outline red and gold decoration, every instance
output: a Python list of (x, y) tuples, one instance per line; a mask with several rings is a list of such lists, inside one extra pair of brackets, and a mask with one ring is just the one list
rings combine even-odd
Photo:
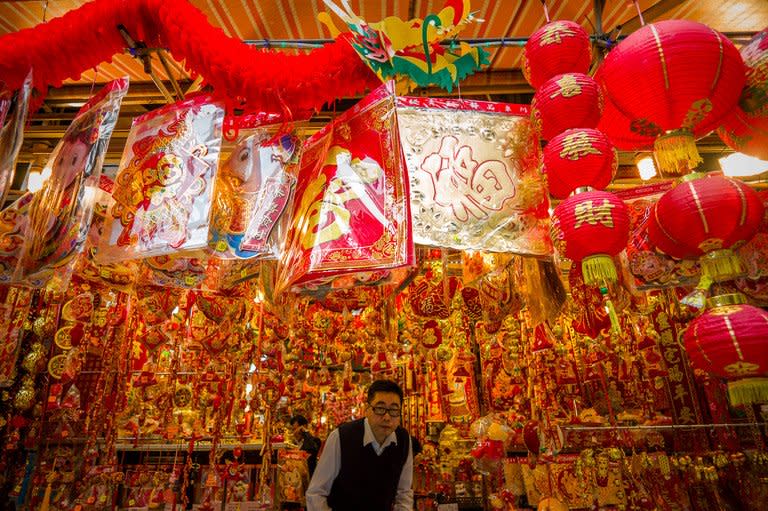
[(376, 90), (306, 142), (303, 153), (293, 217), (278, 277), (278, 288), (327, 286), (348, 287), (358, 284), (375, 283), (388, 279), (392, 270), (412, 265), (415, 257), (413, 243), (408, 196), (409, 190), (404, 161), (395, 120), (395, 100), (393, 83), (389, 82)]
[[(466, 0), (447, 0), (438, 14), (405, 21), (393, 16), (369, 24), (352, 12), (364, 3), (328, 1), (354, 30), (321, 49), (285, 58), (225, 37), (182, 0), (95, 1), (56, 21), (0, 39), (0, 76), (17, 88), (33, 63), (38, 91), (123, 46), (114, 27), (121, 21), (135, 40), (167, 49), (210, 81), (206, 94), (144, 113), (134, 124), (116, 180), (88, 178), (79, 165), (94, 136), (113, 119), (107, 109), (59, 156), (47, 191), (24, 195), (0, 214), (0, 488), (16, 508), (51, 511), (122, 509), (262, 510), (305, 505), (306, 453), (286, 442), (289, 416), (304, 414), (312, 434), (325, 439), (333, 428), (365, 413), (367, 387), (375, 378), (392, 378), (403, 387), (402, 423), (424, 448), (414, 459), (414, 510), (433, 511), (445, 501), (481, 509), (755, 510), (768, 501), (766, 432), (768, 393), (768, 313), (755, 306), (768, 304), (768, 229), (764, 193), (717, 174), (607, 193), (618, 162), (610, 140), (625, 133), (651, 146), (659, 133), (684, 127), (697, 137), (716, 123), (738, 70), (730, 44), (715, 32), (690, 22), (663, 22), (640, 30), (608, 54), (607, 100), (623, 122), (604, 134), (594, 128), (603, 92), (590, 77), (590, 37), (574, 22), (549, 22), (532, 37), (525, 50), (526, 76), (538, 88), (534, 115), (526, 106), (448, 98), (395, 97), (414, 82), (452, 86), (483, 62), (484, 51), (442, 41), (479, 19)], [(355, 51), (359, 50), (381, 77), (395, 76), (304, 142), (307, 126), (284, 122), (379, 82)], [(46, 248), (36, 255), (61, 278), (58, 290), (21, 287), (12, 279), (29, 246)], [(754, 41), (743, 53), (751, 73), (741, 104), (762, 99), (763, 43)], [(700, 317), (685, 303), (701, 271), (716, 293)], [(692, 166), (687, 149), (666, 148), (666, 162), (681, 170)], [(618, 94), (644, 99), (621, 104), (612, 79), (631, 75)], [(557, 201), (546, 237), (549, 203), (541, 168)], [(225, 108), (263, 111), (223, 121)], [(90, 206), (97, 212), (94, 222), (69, 222)], [(536, 122), (549, 142), (541, 153)], [(72, 41), (94, 43), (76, 54)], [(614, 45), (600, 34), (596, 46)], [(635, 50), (643, 36), (650, 49)], [(43, 121), (67, 115), (54, 110)], [(616, 58), (632, 69), (616, 69)]]
[(736, 105), (745, 81), (744, 65), (738, 50), (728, 38), (707, 26), (696, 22), (684, 20), (667, 20), (647, 25), (631, 34), (608, 53), (596, 76), (605, 96), (605, 110), (599, 127), (620, 150), (654, 150), (656, 162), (663, 173), (674, 175), (684, 174), (692, 170), (702, 161), (695, 144), (695, 139), (705, 135), (719, 126)]
[(555, 76), (567, 73), (587, 73), (592, 63), (592, 46), (588, 33), (577, 23), (567, 20), (558, 20), (549, 22), (534, 32), (525, 44), (523, 55), (523, 72), (527, 81), (536, 89)]
[(704, 287), (708, 287), (708, 283), (732, 279), (744, 273), (743, 263), (732, 250), (750, 239), (757, 231), (763, 219), (764, 204), (755, 191), (742, 182), (721, 176), (692, 174), (671, 190), (665, 193), (654, 207), (648, 228), (648, 235), (656, 248), (677, 259), (698, 259), (702, 267), (702, 276), (705, 280)]
[(548, 200), (538, 169), (539, 155), (538, 139), (533, 131), (526, 106), (486, 102), (399, 97), (397, 115), (403, 151), (410, 175), (411, 199), (410, 203), (415, 243), (458, 249), (479, 249), (542, 256), (551, 252), (546, 223)]
[(593, 128), (598, 125), (603, 111), (603, 102), (602, 93), (597, 82), (586, 74), (580, 73), (566, 73), (550, 79), (537, 89), (531, 105), (533, 122), (542, 139), (549, 140), (566, 130), (573, 128)]
[(603, 284), (617, 281), (617, 275), (613, 257), (625, 248), (629, 233), (629, 217), (627, 209), (623, 202), (612, 193), (600, 191), (589, 191), (572, 196), (559, 204), (553, 212), (551, 234), (556, 248), (561, 255), (581, 264), (585, 282), (589, 285)]
[(71, 275), (74, 259), (83, 251), (94, 208), (94, 197), (101, 173), (101, 168), (113, 130), (116, 125), (121, 103), (128, 89), (127, 79), (119, 79), (109, 83), (83, 106), (52, 154), (48, 166), (51, 177), (34, 196), (29, 206), (29, 219), (25, 227), (23, 248), (17, 278), (34, 287), (47, 287), (60, 291), (66, 290)]
[(150, 256), (167, 255), (180, 251), (205, 247), (208, 241), (209, 217), (214, 180), (220, 152), (224, 112), (220, 104), (212, 103), (207, 95), (170, 105), (135, 119), (124, 151), (112, 196), (115, 202), (109, 210), (99, 253), (101, 260), (111, 262)]
[(551, 195), (558, 199), (564, 199), (579, 187), (588, 187), (604, 190), (615, 175), (618, 167), (618, 155), (616, 150), (603, 133), (594, 129), (578, 128), (564, 131), (550, 140), (543, 152), (543, 170), (547, 177), (547, 184)]
[(762, 309), (747, 304), (745, 296), (738, 293), (714, 296), (708, 299), (706, 311), (690, 323), (683, 338), (686, 350), (694, 367), (729, 381), (729, 392), (731, 403), (735, 405), (765, 401), (768, 397), (768, 359), (768, 353), (765, 348), (765, 341), (768, 337), (768, 313)]
[(754, 36), (750, 42), (741, 48), (740, 52), (746, 66), (746, 83), (742, 92), (739, 102), (732, 115), (725, 120), (722, 127), (718, 131), (720, 138), (730, 147), (735, 150), (768, 161), (768, 28)]

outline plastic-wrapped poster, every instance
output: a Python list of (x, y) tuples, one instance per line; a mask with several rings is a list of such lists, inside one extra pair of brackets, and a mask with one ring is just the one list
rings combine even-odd
[(14, 94), (5, 88), (4, 84), (0, 81), (0, 203), (4, 203), (14, 175), (16, 160), (23, 141), (23, 133), (26, 125), (29, 100), (32, 87), (32, 72), (30, 71), (20, 89)]
[(100, 259), (109, 262), (172, 254), (181, 251), (205, 247), (208, 241), (209, 217), (214, 181), (219, 158), (224, 110), (220, 104), (214, 103), (206, 96), (199, 96), (151, 112), (135, 119), (128, 137), (118, 173), (113, 196), (115, 203), (110, 210), (100, 249)]
[(311, 291), (321, 286), (334, 288), (385, 281), (393, 269), (412, 265), (415, 258), (410, 219), (408, 182), (397, 130), (393, 85), (389, 83), (377, 89), (306, 142), (303, 151), (291, 225), (278, 276), (278, 289), (293, 288)]
[(221, 166), (217, 175), (209, 238), (209, 245), (214, 256), (225, 259), (247, 259), (259, 257), (278, 257), (283, 242), (295, 183), (294, 168), (298, 160), (299, 139), (291, 134), (273, 134), (273, 130), (265, 127), (252, 130), (242, 136), (229, 157)]
[(29, 220), (25, 230), (25, 239), (18, 277), (28, 285), (35, 287), (47, 286), (55, 290), (65, 290), (71, 276), (73, 260), (83, 249), (92, 218), (95, 191), (98, 185), (102, 165), (112, 132), (117, 121), (121, 102), (128, 89), (128, 78), (123, 78), (109, 83), (83, 106), (52, 153), (47, 166), (51, 170), (51, 175), (29, 205)]
[(399, 97), (397, 115), (401, 139), (410, 179), (414, 241), (421, 244), (465, 250), (482, 250), (540, 256), (550, 255), (552, 251), (548, 233), (548, 194), (539, 170), (539, 143), (529, 119), (529, 107), (525, 105), (446, 99)]

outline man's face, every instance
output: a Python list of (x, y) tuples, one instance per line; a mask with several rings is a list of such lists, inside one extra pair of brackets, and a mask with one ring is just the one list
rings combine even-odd
[(388, 392), (376, 392), (367, 407), (366, 415), (375, 438), (381, 444), (386, 438), (390, 434), (394, 431), (399, 424), (401, 411), (401, 402), (400, 398), (397, 394)]

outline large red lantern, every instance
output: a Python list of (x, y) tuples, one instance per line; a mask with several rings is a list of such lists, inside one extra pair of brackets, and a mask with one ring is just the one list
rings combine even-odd
[(729, 393), (733, 405), (768, 400), (768, 380), (758, 379), (768, 375), (768, 312), (747, 304), (744, 295), (737, 293), (713, 297), (707, 300), (708, 309), (690, 323), (684, 335), (685, 348), (694, 367), (733, 382), (729, 384)]
[(663, 173), (684, 173), (702, 162), (695, 145), (695, 138), (705, 135), (720, 125), (736, 105), (745, 80), (744, 64), (738, 50), (724, 35), (700, 23), (682, 20), (668, 20), (644, 26), (621, 42), (607, 55), (596, 76), (605, 96), (605, 110), (599, 127), (620, 150), (643, 150), (654, 149), (657, 162)]
[(739, 106), (718, 131), (719, 136), (730, 147), (735, 150), (768, 161), (768, 27), (755, 36), (741, 51), (746, 67), (746, 84), (742, 92), (739, 102)]
[(616, 269), (612, 257), (621, 252), (627, 244), (629, 233), (629, 216), (627, 206), (612, 193), (601, 191), (589, 191), (572, 196), (560, 203), (555, 209), (552, 216), (551, 234), (553, 242), (561, 254), (574, 261), (581, 263), (584, 280), (587, 285), (604, 285), (607, 281), (617, 281)]
[(700, 258), (702, 274), (714, 281), (728, 280), (744, 272), (743, 263), (731, 249), (749, 240), (757, 231), (763, 218), (764, 205), (755, 191), (740, 181), (720, 176), (707, 176), (700, 174), (691, 174), (675, 187), (662, 196), (652, 211), (648, 232), (651, 242), (659, 249), (671, 256), (680, 259)]
[(585, 128), (577, 128), (568, 130), (556, 136), (548, 143), (543, 152), (543, 169), (547, 177), (550, 194), (555, 198), (564, 199), (577, 188), (588, 186), (597, 189), (604, 189), (611, 181), (617, 171), (618, 163), (618, 153), (605, 135), (598, 130)]
[(586, 31), (577, 23), (565, 20), (551, 21), (534, 32), (526, 43), (523, 52), (523, 72), (526, 79), (535, 89), (556, 75), (567, 73), (587, 73), (591, 64), (592, 59), (590, 38)]
[(545, 83), (536, 91), (532, 103), (532, 117), (542, 139), (548, 140), (568, 129), (575, 128), (594, 128), (601, 119), (603, 101), (598, 84), (591, 77), (580, 73), (566, 73), (552, 78)]

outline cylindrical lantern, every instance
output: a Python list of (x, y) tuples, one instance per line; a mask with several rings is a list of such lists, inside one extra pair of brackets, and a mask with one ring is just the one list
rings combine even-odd
[(577, 188), (588, 186), (597, 189), (604, 189), (611, 181), (617, 171), (618, 163), (618, 153), (605, 135), (598, 130), (585, 128), (577, 128), (568, 130), (556, 136), (548, 143), (543, 152), (543, 169), (547, 177), (550, 194), (555, 198), (564, 199)]
[(596, 75), (605, 96), (605, 111), (599, 127), (620, 150), (654, 150), (661, 171), (667, 173), (684, 173), (702, 162), (695, 145), (695, 138), (705, 135), (720, 125), (736, 105), (745, 81), (744, 64), (738, 51), (728, 38), (703, 24), (682, 20), (669, 20), (647, 25), (633, 33), (610, 51)]
[(741, 94), (739, 102), (739, 107), (734, 109), (733, 115), (728, 117), (718, 132), (722, 140), (730, 147), (735, 150), (761, 159), (768, 160), (768, 27), (755, 36), (740, 52), (746, 66), (746, 84)]
[(560, 253), (573, 261), (581, 263), (585, 284), (595, 285), (617, 280), (617, 273), (612, 257), (625, 249), (629, 234), (629, 216), (627, 206), (612, 193), (601, 191), (590, 191), (572, 196), (560, 203), (555, 209), (552, 216), (551, 234), (553, 242)]
[(740, 181), (720, 176), (707, 176), (700, 174), (691, 174), (674, 188), (663, 195), (654, 207), (649, 224), (648, 234), (652, 243), (659, 249), (671, 256), (680, 259), (700, 258), (703, 275), (715, 282), (734, 278), (744, 272), (743, 263), (731, 249), (748, 240), (757, 232), (764, 214), (764, 205), (755, 191)]
[(600, 120), (603, 104), (599, 86), (591, 77), (580, 73), (568, 73), (553, 77), (545, 83), (536, 91), (531, 105), (534, 124), (539, 132), (542, 139), (548, 140), (568, 129), (575, 128), (594, 128)]
[(526, 43), (523, 52), (523, 72), (526, 79), (535, 89), (554, 76), (566, 73), (587, 73), (592, 62), (591, 45), (588, 33), (578, 24), (572, 21), (559, 20), (550, 22), (534, 32)]
[(693, 366), (706, 372), (729, 380), (729, 393), (733, 405), (768, 400), (768, 380), (760, 378), (768, 375), (768, 312), (747, 304), (744, 295), (737, 293), (713, 297), (707, 300), (707, 309), (702, 315), (691, 321), (684, 335), (684, 345)]

